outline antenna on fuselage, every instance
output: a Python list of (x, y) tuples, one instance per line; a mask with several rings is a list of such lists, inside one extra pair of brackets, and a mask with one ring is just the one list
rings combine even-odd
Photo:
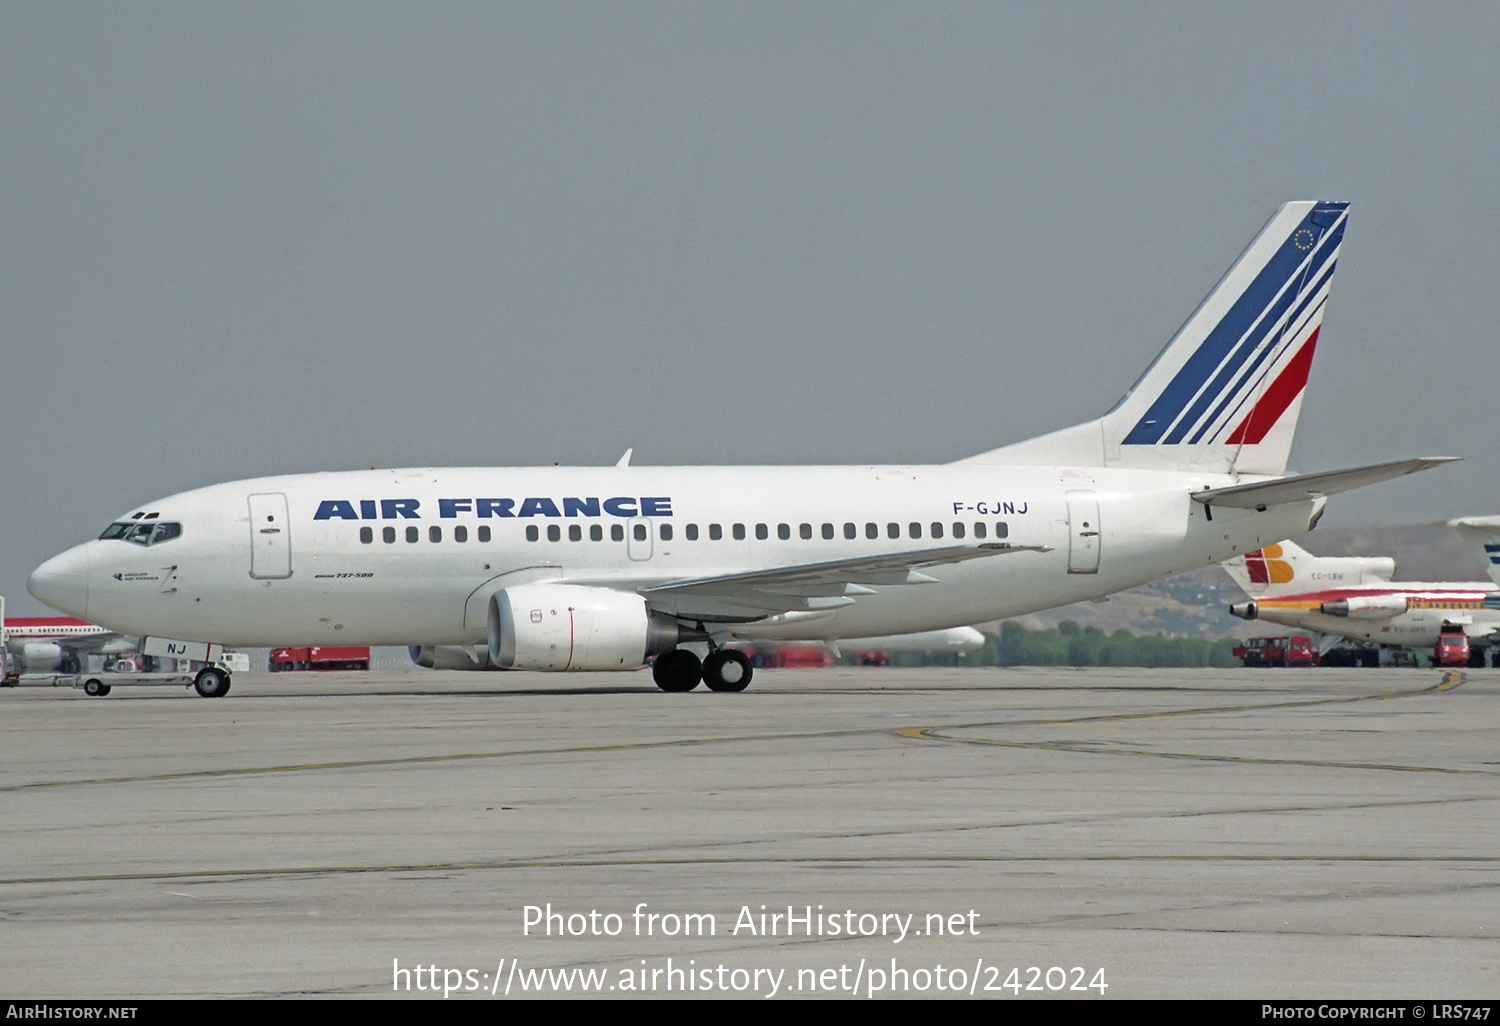
[(628, 467), (633, 453), (633, 448), (628, 448), (626, 450), (615, 466), (618, 468)]

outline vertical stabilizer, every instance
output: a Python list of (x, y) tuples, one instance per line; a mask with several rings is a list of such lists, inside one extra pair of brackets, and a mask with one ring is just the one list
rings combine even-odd
[(1288, 540), (1229, 559), (1221, 564), (1245, 594), (1255, 598), (1309, 592), (1361, 585), (1388, 583), (1394, 574), (1395, 564), (1391, 557), (1321, 557), (1311, 554)]
[(1281, 475), (1285, 470), (1347, 220), (1347, 202), (1299, 201), (1283, 205), (1116, 407), (1100, 419), (976, 456), (960, 462), (1113, 466), (1147, 469), (1189, 469), (1258, 475)]
[(1450, 520), (1448, 525), (1477, 541), (1483, 549), (1487, 571), (1492, 580), (1500, 585), (1500, 516), (1482, 516), (1461, 518)]

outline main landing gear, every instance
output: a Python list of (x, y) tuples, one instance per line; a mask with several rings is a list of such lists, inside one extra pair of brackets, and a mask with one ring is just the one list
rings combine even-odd
[(693, 690), (701, 679), (712, 691), (727, 692), (743, 691), (750, 682), (753, 672), (749, 659), (736, 649), (717, 648), (704, 660), (700, 661), (694, 653), (686, 649), (678, 648), (664, 653), (656, 659), (653, 669), (653, 679), (661, 690), (669, 692), (685, 692)]

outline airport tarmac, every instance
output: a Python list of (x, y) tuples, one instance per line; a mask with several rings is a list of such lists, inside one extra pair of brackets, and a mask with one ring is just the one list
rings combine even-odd
[(1500, 671), (1019, 669), (761, 671), (745, 694), (660, 694), (648, 675), (465, 674), (415, 670), (408, 673), (236, 675), (230, 695), (211, 701), (179, 689), (119, 689), (103, 700), (60, 689), (0, 691), (0, 912), (5, 940), (0, 997), (390, 996), (500, 999), (500, 995), (991, 996), (1105, 998), (1495, 998), (1500, 984)]

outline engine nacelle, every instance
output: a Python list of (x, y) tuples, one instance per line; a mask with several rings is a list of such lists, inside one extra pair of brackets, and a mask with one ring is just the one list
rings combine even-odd
[(409, 654), (413, 662), (420, 667), (445, 670), (486, 671), (502, 669), (491, 662), (487, 646), (449, 645), (408, 646)]
[(60, 645), (47, 642), (25, 642), (22, 651), (22, 660), (26, 670), (33, 673), (54, 671), (62, 662), (65, 655)]
[(1357, 565), (1359, 573), (1359, 579), (1361, 583), (1376, 583), (1389, 582), (1394, 575), (1395, 569), (1395, 560), (1390, 557), (1358, 557), (1353, 560)]
[(1382, 619), (1398, 615), (1407, 611), (1408, 604), (1405, 597), (1396, 595), (1380, 595), (1378, 596), (1358, 596), (1321, 603), (1322, 613), (1332, 616), (1362, 619)]
[(1230, 605), (1229, 610), (1231, 614), (1241, 619), (1252, 620), (1256, 619), (1258, 615), (1258, 609), (1257, 604), (1253, 601), (1235, 603)]
[(649, 657), (670, 650), (685, 641), (703, 639), (703, 634), (682, 628), (675, 619), (650, 611), (644, 599), (636, 594), (604, 588), (554, 583), (519, 585), (498, 591), (490, 600), (488, 612), (489, 659), (497, 668), (566, 671), (618, 670), (641, 668)]

